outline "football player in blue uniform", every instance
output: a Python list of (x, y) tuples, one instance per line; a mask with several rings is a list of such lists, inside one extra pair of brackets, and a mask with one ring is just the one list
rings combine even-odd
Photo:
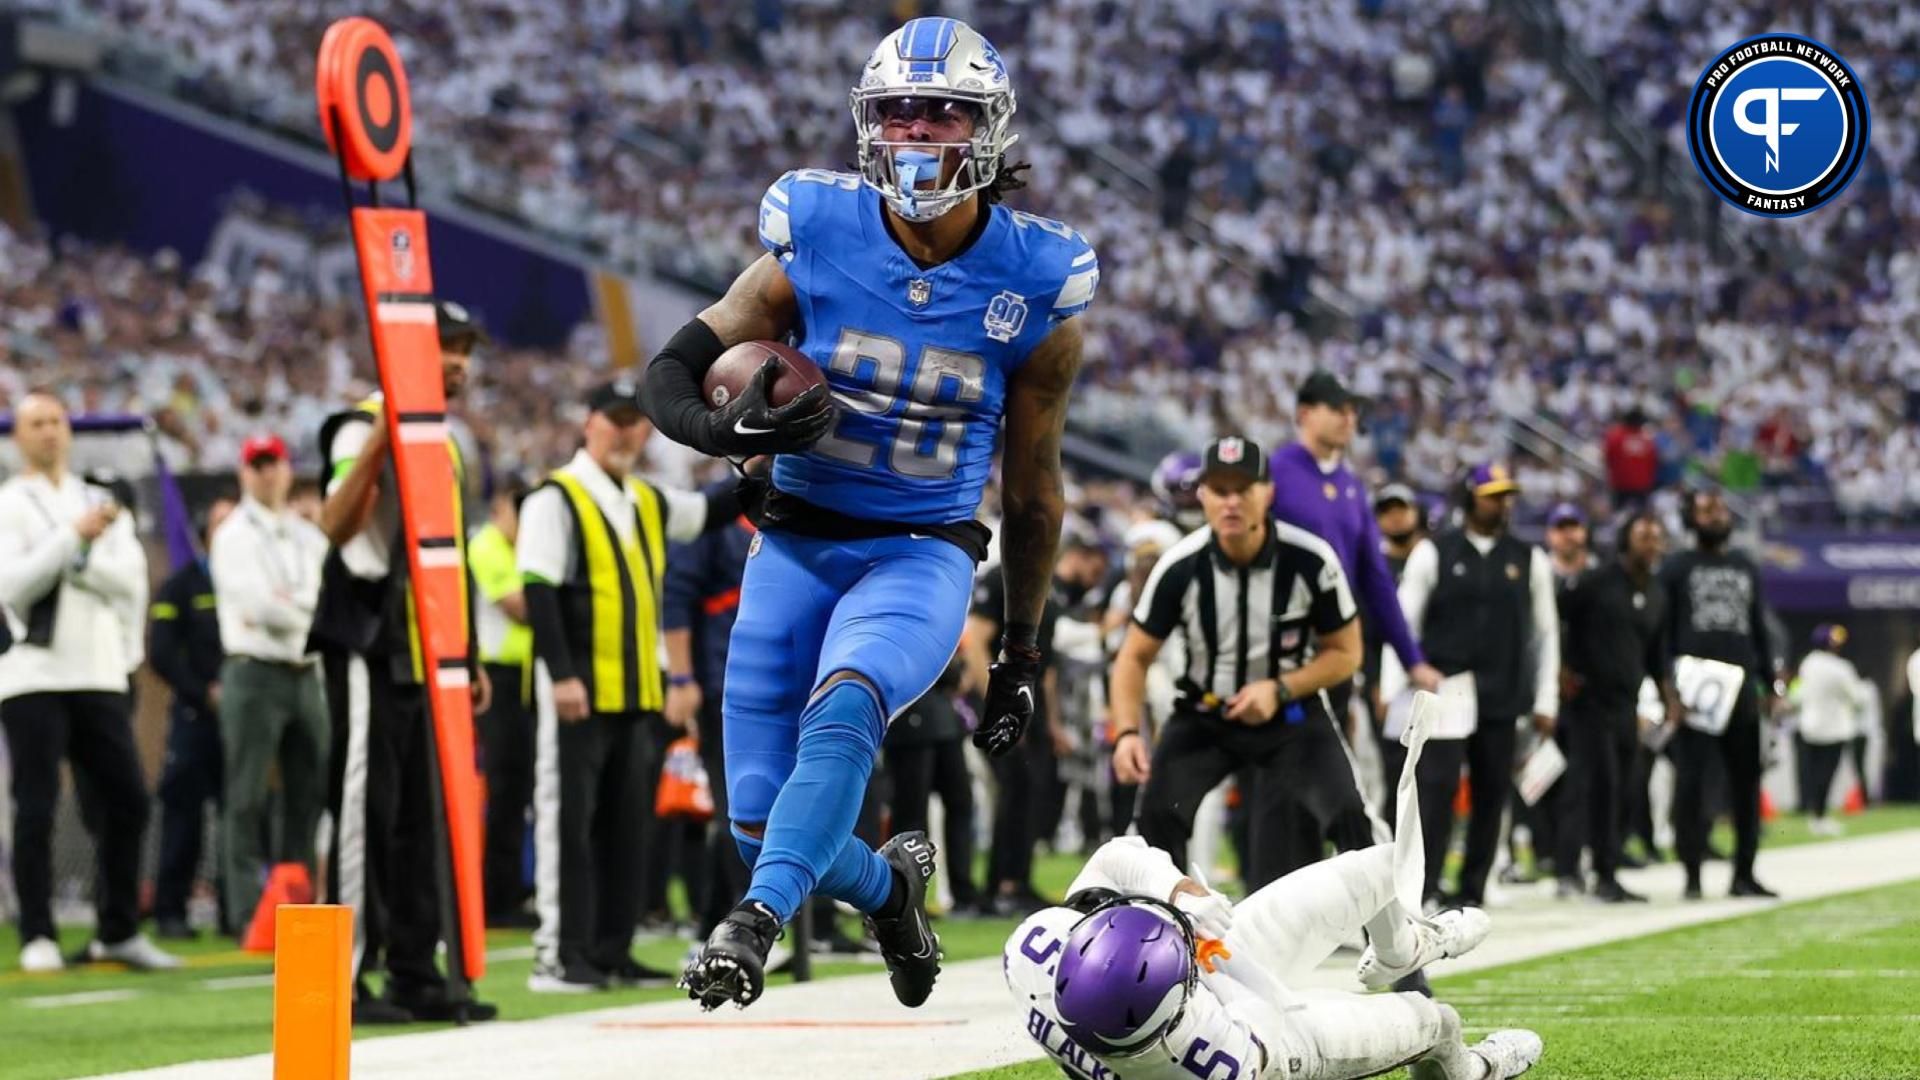
[[(728, 664), (724, 710), (725, 765), (733, 832), (753, 872), (752, 887), (688, 966), (682, 983), (705, 1008), (753, 1002), (763, 990), (765, 957), (780, 929), (812, 892), (838, 898), (867, 913), (902, 1004), (921, 1005), (938, 975), (938, 941), (923, 910), (934, 851), (924, 833), (901, 834), (875, 853), (851, 832), (887, 722), (932, 685), (952, 655), (967, 617), (973, 572), (990, 536), (973, 517), (1002, 439), (1002, 557), (1008, 582), (1004, 631), (975, 742), (996, 756), (1015, 745), (1031, 717), (1039, 660), (1036, 637), (1064, 510), (1060, 442), (1083, 339), (1076, 317), (1091, 302), (1099, 275), (1094, 251), (1073, 228), (998, 204), (1016, 181), (1006, 161), (1016, 100), (1001, 56), (980, 34), (950, 18), (917, 18), (885, 38), (867, 61), (850, 96), (858, 143), (858, 174), (801, 169), (778, 178), (760, 204), (758, 235), (767, 252), (738, 277), (724, 297), (677, 332), (648, 368), (648, 394), (659, 431), (716, 456), (776, 455), (747, 569)], [(826, 373), (827, 382), (776, 408), (768, 400), (776, 362), (721, 408), (709, 410), (699, 391), (703, 375), (724, 349), (746, 341), (790, 339)]]

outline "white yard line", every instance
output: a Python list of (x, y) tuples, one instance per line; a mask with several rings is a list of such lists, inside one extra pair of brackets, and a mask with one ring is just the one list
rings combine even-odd
[[(688, 1001), (662, 1002), (532, 1021), (375, 1039), (353, 1044), (353, 1075), (358, 1080), (460, 1076), (472, 1080), (538, 1075), (573, 1080), (644, 1080), (721, 1075), (781, 1078), (857, 1077), (861, 1080), (925, 1080), (1037, 1057), (1004, 990), (998, 958), (954, 964), (945, 971), (932, 1000), (918, 1011), (898, 1008), (881, 973), (774, 989), (750, 1010), (701, 1015)], [(1736, 900), (1680, 901), (1682, 873), (1671, 865), (1622, 874), (1624, 884), (1653, 898), (1648, 905), (1607, 906), (1552, 901), (1550, 885), (1509, 891), (1507, 902), (1494, 909), (1494, 934), (1471, 955), (1436, 969), (1436, 975), (1477, 970), (1764, 910), (1766, 905)], [(1789, 899), (1812, 899), (1920, 877), (1920, 829), (1762, 852), (1761, 877)], [(272, 1074), (270, 1058), (261, 1056), (120, 1074), (145, 1080), (264, 1080)], [(1323, 966), (1306, 985), (1336, 988), (1354, 987), (1351, 956), (1343, 955)], [(1729, 871), (1724, 864), (1711, 864), (1706, 879), (1709, 895), (1724, 896)]]
[(23, 998), (19, 1003), (28, 1008), (51, 1009), (123, 1001), (141, 996), (142, 991), (131, 989), (110, 989)]

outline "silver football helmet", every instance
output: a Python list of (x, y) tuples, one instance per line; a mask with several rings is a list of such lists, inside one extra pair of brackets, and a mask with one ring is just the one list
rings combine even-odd
[[(875, 189), (895, 212), (910, 221), (928, 221), (939, 217), (995, 181), (1007, 151), (1019, 138), (1009, 130), (1016, 103), (1004, 63), (994, 46), (966, 24), (950, 18), (915, 18), (885, 38), (872, 54), (849, 98), (856, 127), (858, 168), (865, 184)], [(971, 120), (970, 136), (959, 142), (884, 141), (881, 136), (886, 120), (923, 117), (935, 123), (965, 117)], [(952, 177), (942, 186), (940, 179), (949, 160), (959, 162)]]

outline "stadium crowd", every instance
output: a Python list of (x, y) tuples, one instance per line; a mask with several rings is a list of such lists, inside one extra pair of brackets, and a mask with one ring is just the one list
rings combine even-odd
[[(1828, 490), (1854, 518), (1890, 518), (1920, 497), (1906, 485), (1920, 442), (1902, 386), (1913, 377), (1920, 276), (1893, 238), (1912, 233), (1915, 191), (1910, 138), (1877, 124), (1869, 173), (1780, 274), (1736, 288), (1695, 222), (1676, 221), (1595, 111), (1474, 0), (1422, 5), (1314, 0), (1279, 13), (1252, 1), (1133, 6), (1080, 2), (978, 11), (978, 25), (1014, 62), (1032, 181), (1019, 204), (1078, 225), (1100, 249), (1110, 307), (1093, 331), (1081, 421), (1153, 418), (1166, 449), (1230, 426), (1273, 444), (1290, 435), (1286, 381), (1331, 368), (1377, 399), (1363, 456), (1424, 487), (1478, 459), (1513, 420), (1546, 417), (1569, 432), (1562, 449), (1524, 462), (1535, 490), (1591, 495), (1605, 429), (1636, 403), (1646, 411), (1668, 472), (1715, 478), (1733, 490)], [(636, 3), (398, 5), (386, 15), (415, 79), (422, 173), (456, 193), (622, 261), (648, 261), (703, 280), (721, 279), (755, 252), (745, 216), (769, 178), (740, 161), (834, 166), (848, 157), (842, 90), (878, 25), (820, 4), (770, 1), (745, 8)], [(66, 14), (137, 37), (140, 57), (162, 52), (184, 71), (180, 92), (311, 138), (310, 43), (332, 15), (323, 4), (253, 3), (239, 19), (230, 0), (102, 2)], [(1690, 75), (1661, 57), (1676, 37), (1702, 56), (1743, 28), (1726, 5), (1636, 4), (1631, 22), (1611, 19), (1615, 6), (1568, 2), (1558, 8), (1577, 41), (1608, 65), (1616, 106), (1670, 131)], [(1874, 95), (1889, 110), (1912, 109), (1911, 16), (1895, 3), (1824, 10), (1810, 27), (1887, 90)], [(1332, 332), (1301, 317), (1311, 294), (1343, 311)]]

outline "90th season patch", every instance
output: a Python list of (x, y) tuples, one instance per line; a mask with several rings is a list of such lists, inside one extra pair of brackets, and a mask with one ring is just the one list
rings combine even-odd
[(1817, 41), (1797, 34), (1769, 33), (1739, 41), (1709, 63), (1697, 82), (1689, 104), (1687, 135), (1693, 163), (1710, 188), (1729, 204), (1757, 216), (1783, 218), (1807, 213), (1838, 197), (1859, 171), (1868, 145), (1869, 113), (1866, 96), (1853, 71), (1841, 57)]

